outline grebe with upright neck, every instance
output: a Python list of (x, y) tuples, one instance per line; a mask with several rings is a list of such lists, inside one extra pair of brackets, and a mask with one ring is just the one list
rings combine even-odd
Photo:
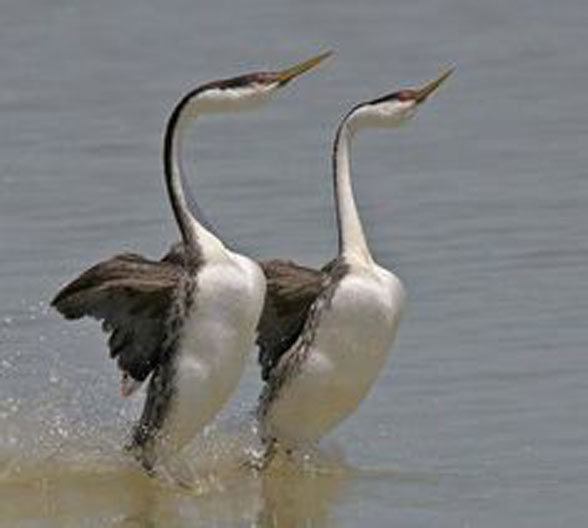
[(259, 400), (257, 413), (266, 450), (260, 462), (262, 468), (268, 465), (280, 444), (287, 450), (316, 442), (353, 412), (371, 389), (388, 356), (395, 337), (403, 308), (405, 296), (404, 288), (395, 274), (376, 263), (369, 248), (360, 219), (352, 188), (350, 164), (350, 144), (355, 133), (366, 128), (393, 128), (409, 120), (426, 100), (452, 73), (451, 68), (420, 89), (401, 90), (355, 106), (343, 118), (336, 131), (332, 153), (334, 193), (339, 244), (337, 257), (320, 271), (300, 266), (288, 261), (274, 260), (261, 263), (268, 282), (265, 306), (259, 327), (258, 341), (264, 388)]
[(195, 200), (191, 197), (181, 165), (181, 144), (185, 129), (190, 122), (202, 114), (222, 113), (255, 108), (270, 100), (272, 95), (301, 74), (313, 68), (331, 54), (324, 53), (291, 68), (273, 72), (259, 72), (204, 84), (186, 94), (173, 109), (165, 130), (163, 160), (166, 189), (182, 240), (158, 262), (135, 254), (122, 254), (100, 263), (86, 271), (60, 291), (51, 303), (67, 320), (90, 316), (103, 321), (103, 328), (111, 334), (108, 343), (111, 358), (117, 358), (121, 374), (121, 394), (128, 397), (150, 376), (143, 412), (133, 431), (129, 448), (148, 471), (178, 451), (211, 421), (233, 392), (241, 375), (245, 359), (254, 344), (255, 333), (264, 300), (266, 285), (263, 272), (254, 260), (230, 250), (203, 220)]

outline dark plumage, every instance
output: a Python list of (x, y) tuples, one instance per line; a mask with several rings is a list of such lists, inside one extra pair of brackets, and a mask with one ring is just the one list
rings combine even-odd
[(284, 353), (291, 347), (298, 337), (304, 326), (309, 308), (329, 281), (329, 275), (319, 271), (298, 265), (290, 261), (273, 260), (260, 263), (266, 277), (267, 285), (264, 308), (258, 327), (257, 343), (259, 347), (259, 362), (262, 368), (262, 380), (267, 381), (269, 374)]
[(320, 270), (302, 266), (290, 261), (276, 259), (259, 263), (266, 277), (267, 287), (264, 307), (258, 327), (258, 333), (256, 342), (259, 347), (259, 362), (262, 368), (262, 381), (268, 381), (271, 373), (278, 364), (283, 355), (290, 350), (308, 325), (308, 320), (312, 313), (312, 307), (321, 295), (330, 297), (337, 284), (348, 270), (342, 259), (336, 258), (329, 262)]
[(181, 325), (193, 301), (196, 285), (194, 276), (200, 265), (195, 257), (189, 259), (183, 243), (178, 243), (159, 261), (153, 261), (139, 255), (130, 253), (118, 255), (93, 266), (59, 291), (51, 303), (66, 319), (76, 319), (89, 316), (101, 321), (103, 329), (110, 334), (108, 342), (111, 358), (116, 358), (122, 372), (138, 382), (142, 382), (151, 375), (147, 398), (141, 418), (133, 430), (132, 438), (128, 448), (136, 452), (145, 468), (151, 469), (155, 460), (153, 442), (165, 419), (173, 393), (174, 364), (171, 360), (177, 351)]
[(103, 322), (103, 329), (111, 334), (108, 342), (111, 358), (117, 358), (119, 367), (138, 381), (144, 381), (166, 355), (166, 346), (169, 342), (169, 332), (175, 300), (182, 296), (178, 290), (188, 277), (184, 263), (183, 251), (175, 246), (161, 261), (153, 261), (136, 254), (128, 253), (115, 256), (92, 267), (66, 286), (56, 295), (51, 303), (66, 319), (78, 319), (87, 315)]

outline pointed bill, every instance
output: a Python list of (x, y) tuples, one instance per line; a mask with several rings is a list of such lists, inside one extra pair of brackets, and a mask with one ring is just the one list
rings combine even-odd
[(423, 87), (421, 89), (415, 90), (415, 100), (417, 103), (421, 103), (425, 101), (432, 93), (436, 91), (443, 82), (453, 73), (454, 69), (453, 68), (449, 68), (444, 71), (441, 74), (438, 78), (428, 83)]
[(277, 72), (277, 74), (280, 84), (285, 84), (304, 73), (315, 67), (324, 60), (332, 55), (333, 51), (328, 51), (314, 57), (287, 69)]

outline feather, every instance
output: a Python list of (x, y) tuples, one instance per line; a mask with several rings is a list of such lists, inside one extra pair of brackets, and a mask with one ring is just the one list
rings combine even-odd
[(330, 281), (329, 273), (298, 265), (290, 261), (272, 260), (260, 262), (267, 281), (267, 287), (264, 307), (258, 327), (257, 343), (259, 347), (259, 362), (262, 368), (262, 379), (266, 382), (270, 373), (283, 355), (292, 346), (299, 336), (304, 326), (310, 308), (321, 292), (326, 288)]
[(118, 358), (119, 367), (137, 381), (143, 381), (161, 361), (167, 337), (167, 320), (186, 270), (182, 265), (182, 249), (176, 246), (160, 261), (153, 261), (136, 254), (121, 254), (93, 266), (67, 285), (56, 295), (51, 303), (66, 319), (77, 319), (87, 315), (103, 322), (103, 329), (111, 334), (108, 341), (111, 358)]

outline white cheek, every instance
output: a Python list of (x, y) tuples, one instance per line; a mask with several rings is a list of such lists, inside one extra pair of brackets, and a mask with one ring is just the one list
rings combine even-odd
[(398, 126), (402, 124), (407, 120), (413, 117), (416, 113), (416, 104), (411, 101), (406, 102), (396, 102), (390, 105), (383, 114), (382, 119), (387, 122), (389, 122), (389, 126)]
[(194, 111), (199, 114), (206, 113), (221, 113), (242, 111), (252, 109), (262, 105), (270, 100), (275, 88), (274, 84), (267, 86), (259, 86), (225, 89), (215, 89), (204, 92), (195, 100)]
[(411, 101), (403, 102), (396, 101), (376, 106), (368, 106), (361, 108), (353, 118), (353, 129), (372, 128), (394, 128), (402, 125), (415, 115), (417, 109), (415, 103)]

